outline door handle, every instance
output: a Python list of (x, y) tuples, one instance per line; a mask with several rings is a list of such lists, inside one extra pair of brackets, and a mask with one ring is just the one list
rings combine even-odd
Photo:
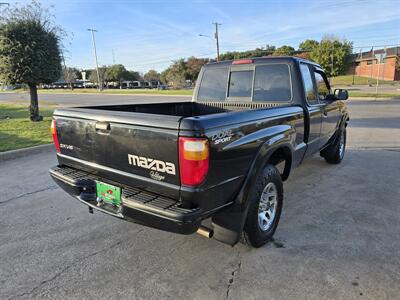
[(110, 129), (110, 123), (106, 122), (102, 122), (98, 121), (100, 122), (96, 122), (95, 127), (96, 130), (103, 131), (110, 131), (111, 127)]

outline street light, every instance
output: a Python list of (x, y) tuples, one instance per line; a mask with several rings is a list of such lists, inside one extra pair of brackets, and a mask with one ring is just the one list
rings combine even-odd
[(208, 38), (213, 39), (213, 38), (207, 35), (199, 34), (199, 36)]
[[(216, 42), (217, 60), (218, 62), (219, 60), (219, 41), (218, 26), (222, 24), (215, 22), (211, 24), (215, 25), (215, 29), (214, 38)], [(199, 36), (208, 38), (213, 39), (213, 38), (207, 35), (199, 34)]]

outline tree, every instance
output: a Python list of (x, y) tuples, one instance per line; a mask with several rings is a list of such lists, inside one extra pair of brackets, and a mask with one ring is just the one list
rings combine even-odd
[(265, 51), (271, 54), (276, 50), (276, 47), (272, 45), (267, 44), (265, 48), (263, 48)]
[(167, 82), (171, 82), (173, 86), (174, 89), (179, 89), (184, 87), (186, 83), (186, 70), (187, 72), (186, 65), (184, 59), (181, 59), (176, 61), (170, 66), (169, 71), (166, 75), (166, 78)]
[(164, 84), (168, 85), (169, 83), (167, 78), (170, 71), (170, 68), (165, 69), (162, 73), (161, 71), (160, 77), (160, 81)]
[(319, 47), (319, 42), (315, 40), (308, 39), (299, 44), (299, 48), (295, 56), (305, 59), (309, 60), (313, 60), (312, 57), (312, 53), (315, 49)]
[(308, 39), (299, 44), (299, 50), (302, 51), (307, 51), (311, 52), (312, 51), (319, 46), (319, 42), (315, 40), (312, 40)]
[(290, 56), (294, 55), (295, 51), (295, 50), (292, 46), (284, 45), (276, 49), (273, 53), (274, 56)]
[[(103, 85), (106, 80), (106, 78), (105, 73), (106, 75), (107, 67), (105, 66), (101, 66), (103, 67), (99, 67), (98, 69), (100, 81)], [(95, 68), (90, 74), (89, 78), (90, 82), (91, 82), (97, 85), (99, 84), (98, 81), (97, 71)]]
[(159, 73), (155, 70), (152, 69), (150, 70), (145, 74), (144, 75), (144, 79), (148, 81), (160, 81), (160, 73)]
[(58, 26), (54, 24), (53, 15), (37, 1), (33, 1), (23, 6), (16, 5), (4, 10), (0, 16), (0, 80), (10, 84), (27, 84), (30, 91), (30, 119), (33, 121), (39, 121), (43, 119), (39, 114), (39, 109), (37, 89), (37, 84), (54, 82), (60, 78), (62, 68), (61, 66), (60, 43), (63, 30)]
[(120, 89), (121, 87), (122, 89), (121, 82), (122, 80), (127, 79), (128, 75), (128, 72), (122, 64), (116, 64), (107, 68), (105, 72), (105, 76), (104, 80), (107, 82), (119, 82)]
[(265, 56), (272, 55), (275, 50), (276, 50), (275, 46), (269, 45), (267, 43), (266, 47), (257, 48), (253, 50), (249, 50), (240, 52), (236, 51), (232, 52), (227, 52), (220, 55), (220, 60), (230, 60), (247, 58), (256, 57), (261, 57)]
[(187, 75), (186, 79), (188, 79), (192, 81), (193, 83), (197, 78), (199, 73), (203, 65), (205, 65), (209, 60), (210, 59), (191, 57), (189, 57), (186, 62), (186, 75)]
[(293, 56), (297, 57), (307, 60), (312, 60), (311, 57), (311, 53), (307, 51), (303, 52), (298, 52)]
[(327, 76), (331, 77), (340, 75), (345, 74), (349, 62), (350, 62), (352, 54), (352, 43), (345, 40), (340, 40), (336, 38), (328, 37), (324, 37), (316, 48), (311, 52), (311, 59), (321, 65), (321, 67), (325, 69)]
[(67, 82), (71, 89), (72, 91), (74, 87), (74, 84), (76, 81), (78, 77), (79, 72), (80, 73), (76, 68), (67, 67), (63, 69), (63, 75), (65, 82)]
[(126, 78), (124, 79), (131, 81), (142, 80), (141, 76), (140, 76), (139, 72), (135, 71), (128, 71), (126, 75)]

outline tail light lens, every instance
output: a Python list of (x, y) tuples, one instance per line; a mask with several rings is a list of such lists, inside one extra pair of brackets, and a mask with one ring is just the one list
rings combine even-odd
[(56, 120), (53, 119), (51, 125), (51, 132), (55, 147), (57, 152), (60, 153), (60, 147), (57, 134), (56, 129)]
[(209, 164), (209, 144), (207, 139), (201, 138), (193, 138), (179, 137), (179, 154), (180, 174), (181, 184), (189, 186), (197, 186), (203, 182), (208, 172)]
[(253, 60), (251, 59), (242, 59), (240, 60), (236, 60), (232, 62), (232, 65), (250, 64), (254, 63), (253, 62)]

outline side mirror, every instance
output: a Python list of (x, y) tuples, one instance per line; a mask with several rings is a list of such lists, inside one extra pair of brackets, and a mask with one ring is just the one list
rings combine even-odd
[(348, 91), (345, 89), (335, 89), (334, 91), (334, 95), (336, 100), (347, 100), (348, 98)]

